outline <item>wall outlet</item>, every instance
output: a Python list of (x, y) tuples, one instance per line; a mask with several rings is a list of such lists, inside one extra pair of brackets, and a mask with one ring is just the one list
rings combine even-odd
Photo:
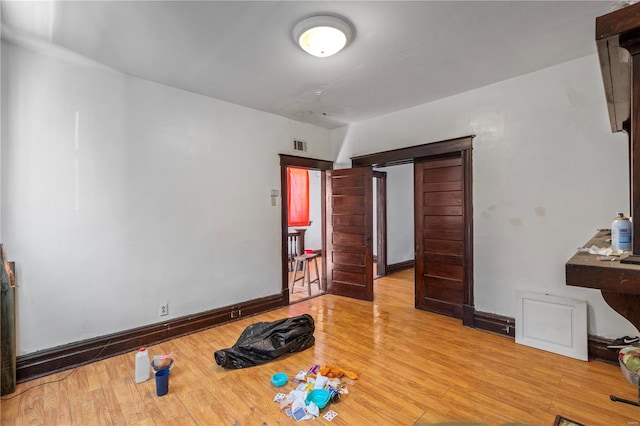
[(168, 315), (169, 311), (168, 310), (168, 302), (164, 304), (161, 304), (159, 307), (159, 316), (164, 316)]

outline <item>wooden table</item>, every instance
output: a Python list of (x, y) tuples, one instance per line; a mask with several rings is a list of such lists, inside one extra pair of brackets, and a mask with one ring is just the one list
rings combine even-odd
[[(600, 289), (605, 301), (617, 312), (632, 323), (640, 331), (640, 265), (626, 264), (621, 264), (619, 260), (613, 261), (597, 261), (597, 255), (586, 253), (577, 253), (565, 264), (566, 276), (566, 284), (572, 286)], [(595, 245), (601, 248), (609, 246), (606, 240), (610, 238), (610, 230), (599, 230), (597, 234), (583, 246), (586, 247)]]

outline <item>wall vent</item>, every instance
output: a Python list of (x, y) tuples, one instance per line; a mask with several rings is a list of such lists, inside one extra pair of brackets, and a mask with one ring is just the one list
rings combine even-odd
[(306, 152), (307, 150), (307, 144), (305, 141), (295, 140), (293, 142), (293, 148), (295, 151), (299, 151)]
[(515, 342), (521, 344), (578, 359), (588, 361), (587, 308), (587, 301), (517, 290), (516, 295), (516, 315)]

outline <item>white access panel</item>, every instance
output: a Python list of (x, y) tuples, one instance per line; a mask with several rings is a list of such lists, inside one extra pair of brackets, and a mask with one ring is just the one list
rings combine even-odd
[(516, 317), (515, 334), (517, 343), (578, 359), (588, 361), (587, 310), (587, 305), (586, 301), (523, 291), (516, 291)]

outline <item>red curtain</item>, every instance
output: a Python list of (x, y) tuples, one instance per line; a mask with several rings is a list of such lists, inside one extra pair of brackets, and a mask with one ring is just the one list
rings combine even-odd
[(294, 168), (289, 167), (287, 170), (288, 208), (288, 226), (292, 227), (299, 226), (309, 226), (309, 177), (308, 170), (304, 169)]

